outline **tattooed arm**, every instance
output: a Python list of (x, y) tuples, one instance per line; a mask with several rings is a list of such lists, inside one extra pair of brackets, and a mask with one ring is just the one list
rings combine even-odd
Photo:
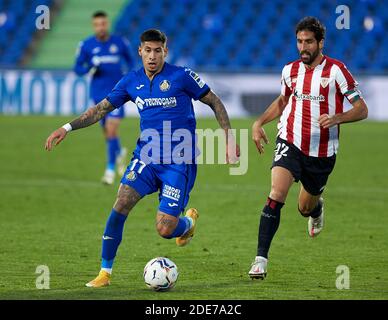
[(220, 125), (221, 128), (225, 130), (226, 134), (228, 130), (232, 128), (231, 127), (228, 115), (224, 105), (220, 99), (214, 92), (210, 90), (200, 101), (208, 105), (214, 112), (217, 120)]
[(220, 98), (212, 91), (210, 90), (200, 101), (208, 105), (214, 112), (217, 120), (221, 128), (225, 130), (227, 148), (226, 153), (226, 159), (227, 163), (233, 163), (237, 162), (240, 155), (240, 150), (238, 144), (236, 144), (235, 139), (231, 130), (231, 126), (228, 114), (224, 105)]
[(80, 116), (65, 126), (70, 126), (69, 130), (66, 129), (62, 127), (54, 131), (46, 140), (45, 149), (49, 151), (51, 150), (54, 142), (55, 146), (59, 144), (66, 136), (68, 131), (71, 130), (75, 130), (89, 126), (97, 122), (103, 118), (106, 114), (113, 110), (114, 110), (114, 106), (106, 99), (104, 99), (95, 106), (92, 107), (87, 110)]
[(89, 126), (97, 122), (102, 119), (105, 115), (113, 110), (114, 110), (114, 106), (106, 99), (104, 99), (95, 106), (92, 107), (85, 111), (82, 115), (71, 122), (70, 123), (72, 130), (75, 130)]

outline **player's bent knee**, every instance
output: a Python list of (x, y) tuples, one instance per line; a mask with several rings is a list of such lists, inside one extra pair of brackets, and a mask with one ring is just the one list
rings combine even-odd
[(160, 212), (157, 216), (156, 228), (159, 235), (164, 238), (168, 239), (172, 238), (172, 235), (177, 226), (179, 220), (175, 217), (171, 216), (167, 214), (160, 214)]
[(174, 230), (172, 230), (169, 228), (157, 228), (157, 230), (160, 236), (167, 239), (171, 239), (172, 238), (171, 235), (172, 235)]
[(160, 236), (167, 239), (171, 239), (172, 237), (172, 235), (176, 227), (176, 226), (172, 221), (172, 224), (167, 226), (166, 225), (162, 225), (158, 223), (156, 226), (157, 231)]
[(317, 206), (312, 206), (311, 204), (307, 203), (299, 203), (298, 205), (298, 209), (302, 216), (307, 217), (309, 217), (311, 213), (316, 207)]
[(302, 206), (302, 209), (299, 205), (298, 208), (298, 209), (300, 213), (303, 217), (309, 217), (312, 210), (308, 207), (304, 206)]

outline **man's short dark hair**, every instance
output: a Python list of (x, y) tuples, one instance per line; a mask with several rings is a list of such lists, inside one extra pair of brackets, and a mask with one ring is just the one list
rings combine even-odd
[(317, 18), (309, 16), (300, 20), (296, 27), (296, 34), (301, 31), (307, 30), (313, 32), (316, 40), (319, 42), (323, 39), (325, 38), (325, 34), (326, 28)]
[(108, 16), (106, 12), (101, 10), (98, 11), (97, 10), (94, 14), (93, 12), (92, 18), (94, 18), (92, 19), (101, 17), (106, 18)]
[(151, 41), (162, 42), (164, 46), (165, 45), (167, 41), (167, 36), (161, 31), (157, 29), (148, 29), (141, 34), (140, 39), (141, 43), (148, 41)]

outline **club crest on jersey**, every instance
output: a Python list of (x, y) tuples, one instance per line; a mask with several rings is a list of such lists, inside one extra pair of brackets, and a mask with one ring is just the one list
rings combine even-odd
[(170, 82), (167, 80), (163, 80), (160, 84), (159, 86), (160, 90), (164, 92), (169, 90), (171, 86)]
[(96, 47), (92, 50), (92, 54), (96, 54), (100, 52), (101, 48), (100, 47)]
[(112, 44), (109, 49), (109, 52), (113, 54), (118, 52), (118, 47), (114, 44)]
[(324, 88), (326, 88), (328, 84), (330, 79), (328, 78), (321, 78), (321, 86)]
[(130, 181), (132, 181), (136, 180), (137, 176), (135, 172), (134, 171), (130, 171), (126, 176), (126, 179)]

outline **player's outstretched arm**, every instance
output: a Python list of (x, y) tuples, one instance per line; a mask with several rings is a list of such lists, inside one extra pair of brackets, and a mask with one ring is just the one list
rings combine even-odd
[(86, 110), (82, 115), (70, 122), (70, 124), (72, 128), (71, 130), (75, 130), (89, 126), (97, 122), (103, 118), (106, 117), (104, 116), (115, 109), (115, 107), (106, 99), (101, 100), (97, 105)]
[(261, 116), (259, 116), (252, 126), (252, 138), (255, 143), (258, 150), (260, 154), (264, 153), (264, 147), (261, 141), (263, 141), (267, 144), (269, 143), (268, 139), (264, 130), (263, 125), (279, 117), (282, 113), (290, 98), (285, 96), (281, 95), (276, 98)]
[(227, 163), (236, 163), (240, 155), (240, 151), (239, 146), (236, 142), (231, 130), (231, 126), (228, 114), (224, 105), (220, 98), (211, 90), (203, 97), (200, 101), (208, 105), (214, 112), (217, 120), (220, 126), (225, 131), (227, 146), (227, 150), (226, 159)]
[(54, 143), (54, 146), (58, 145), (61, 141), (65, 139), (67, 132), (71, 130), (75, 130), (89, 126), (97, 122), (103, 118), (106, 114), (114, 110), (114, 106), (106, 99), (104, 99), (96, 105), (86, 110), (82, 115), (75, 119), (71, 122), (56, 130), (47, 138), (45, 145), (45, 150), (51, 151)]

